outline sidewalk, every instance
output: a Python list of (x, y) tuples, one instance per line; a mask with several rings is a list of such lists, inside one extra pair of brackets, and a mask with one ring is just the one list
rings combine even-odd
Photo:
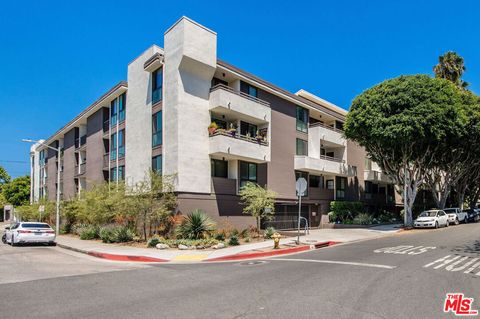
[(62, 248), (68, 249), (87, 254), (96, 257), (119, 261), (154, 262), (199, 262), (218, 261), (239, 260), (255, 258), (260, 258), (299, 252), (331, 245), (339, 243), (343, 243), (366, 239), (371, 239), (383, 236), (388, 236), (401, 230), (390, 225), (376, 227), (365, 229), (321, 229), (311, 230), (307, 236), (300, 236), (301, 245), (295, 245), (296, 237), (290, 237), (281, 239), (280, 244), (289, 247), (273, 251), (265, 251), (273, 246), (273, 240), (224, 248), (217, 250), (161, 250), (153, 248), (141, 248), (124, 246), (117, 244), (105, 244), (97, 241), (81, 240), (76, 237), (59, 235), (57, 238), (57, 245)]

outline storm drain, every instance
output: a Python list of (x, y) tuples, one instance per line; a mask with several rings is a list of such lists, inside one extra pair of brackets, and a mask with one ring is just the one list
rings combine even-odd
[(265, 264), (268, 262), (266, 261), (258, 260), (255, 260), (251, 261), (243, 262), (236, 265), (243, 266), (253, 266), (258, 265)]

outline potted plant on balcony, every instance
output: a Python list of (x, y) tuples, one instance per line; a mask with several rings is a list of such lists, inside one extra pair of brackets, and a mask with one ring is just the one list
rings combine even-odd
[(217, 126), (216, 122), (211, 122), (209, 126), (208, 125), (208, 129), (209, 135), (213, 135), (216, 131), (218, 128), (218, 124)]
[(258, 143), (262, 143), (260, 142), (264, 141), (265, 137), (261, 134), (260, 133), (259, 129), (258, 131), (257, 129), (256, 135), (256, 139)]
[(237, 136), (236, 135), (236, 131), (237, 131), (233, 123), (230, 123), (230, 125), (228, 131), (231, 135), (233, 137)]

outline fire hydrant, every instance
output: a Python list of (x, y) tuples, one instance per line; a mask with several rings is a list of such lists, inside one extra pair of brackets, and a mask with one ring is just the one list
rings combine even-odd
[(279, 249), (279, 245), (281, 236), (279, 233), (274, 233), (272, 236), (272, 237), (274, 241), (274, 249)]

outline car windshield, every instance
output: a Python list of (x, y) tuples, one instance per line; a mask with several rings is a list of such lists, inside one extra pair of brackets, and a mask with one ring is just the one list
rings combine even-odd
[(444, 209), (444, 212), (448, 214), (454, 213), (457, 211), (454, 209)]
[(426, 212), (422, 212), (419, 216), (420, 217), (435, 217), (437, 213), (437, 211), (424, 211)]
[(26, 223), (21, 225), (23, 226), (21, 227), (26, 228), (39, 228), (48, 229), (51, 227), (47, 224), (37, 223)]

